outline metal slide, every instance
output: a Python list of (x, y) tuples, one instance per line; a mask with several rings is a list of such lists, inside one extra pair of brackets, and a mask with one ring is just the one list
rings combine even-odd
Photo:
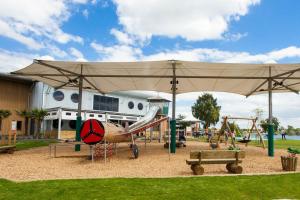
[(128, 132), (133, 132), (133, 131), (142, 127), (146, 125), (152, 121), (155, 117), (160, 108), (158, 107), (160, 106), (151, 106), (149, 110), (145, 116), (143, 117), (138, 121), (128, 127)]

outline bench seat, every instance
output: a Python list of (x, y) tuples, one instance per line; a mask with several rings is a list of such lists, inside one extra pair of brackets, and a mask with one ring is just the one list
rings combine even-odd
[[(201, 162), (201, 164), (220, 164), (235, 163), (236, 161), (236, 159), (202, 159)], [(189, 159), (185, 162), (190, 165), (196, 164), (199, 164), (199, 159)], [(242, 163), (242, 160), (238, 160), (238, 163)]]
[(228, 172), (235, 173), (242, 173), (243, 168), (237, 164), (242, 163), (242, 159), (245, 158), (245, 151), (241, 151), (221, 150), (203, 150), (201, 151), (191, 151), (190, 155), (190, 159), (186, 159), (186, 164), (191, 165), (192, 172), (196, 175), (202, 175), (204, 172), (204, 168), (200, 165), (205, 164), (226, 164), (226, 168)]
[(10, 154), (14, 153), (15, 149), (16, 151), (16, 146), (14, 145), (8, 145), (4, 146), (0, 146), (0, 152), (6, 152)]

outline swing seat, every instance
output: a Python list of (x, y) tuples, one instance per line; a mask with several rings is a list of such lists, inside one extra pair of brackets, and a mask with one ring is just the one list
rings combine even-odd
[(252, 141), (253, 140), (248, 139), (244, 139), (242, 140), (238, 140), (239, 143), (248, 143)]

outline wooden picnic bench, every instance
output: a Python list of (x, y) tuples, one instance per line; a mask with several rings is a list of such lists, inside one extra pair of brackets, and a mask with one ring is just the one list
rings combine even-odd
[(53, 157), (56, 158), (57, 156), (57, 147), (70, 146), (74, 146), (78, 144), (81, 145), (86, 145), (85, 143), (81, 142), (60, 142), (58, 143), (52, 143), (48, 145), (49, 147), (49, 156), (52, 157), (52, 149), (53, 151)]
[(0, 152), (9, 153), (9, 154), (13, 154), (16, 149), (16, 146), (14, 145), (7, 145), (5, 146), (0, 146)]
[(195, 150), (190, 152), (190, 159), (186, 160), (187, 165), (191, 165), (191, 169), (195, 175), (202, 175), (204, 172), (204, 168), (200, 165), (205, 164), (226, 164), (226, 168), (228, 172), (238, 174), (242, 173), (243, 169), (241, 165), (237, 165), (243, 161), (241, 159), (245, 158), (245, 151), (222, 150)]

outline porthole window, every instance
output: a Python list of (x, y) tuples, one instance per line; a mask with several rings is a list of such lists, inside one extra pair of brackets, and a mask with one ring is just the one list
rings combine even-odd
[(141, 110), (143, 110), (143, 104), (141, 103), (138, 104), (138, 109)]
[(129, 109), (133, 109), (134, 108), (134, 104), (131, 100), (128, 104)]
[(71, 95), (71, 99), (73, 103), (78, 103), (79, 99), (79, 97), (78, 93), (74, 93)]
[(53, 94), (53, 98), (57, 101), (62, 101), (64, 98), (64, 93), (61, 91), (55, 91)]

